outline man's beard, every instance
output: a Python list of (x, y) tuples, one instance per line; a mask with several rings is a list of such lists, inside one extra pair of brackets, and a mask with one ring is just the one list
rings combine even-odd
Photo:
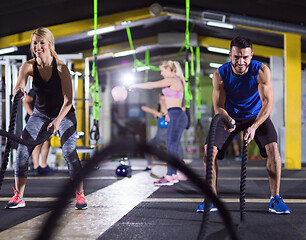
[(232, 66), (236, 71), (238, 73), (235, 73), (241, 75), (245, 73), (246, 73), (248, 69), (250, 64), (246, 65), (245, 70), (243, 72), (237, 71), (237, 70), (234, 64), (232, 62)]

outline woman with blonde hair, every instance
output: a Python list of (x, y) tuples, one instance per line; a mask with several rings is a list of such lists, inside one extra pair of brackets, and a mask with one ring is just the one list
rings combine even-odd
[[(35, 140), (45, 133), (50, 127), (54, 128), (53, 134), (59, 132), (62, 150), (64, 157), (68, 164), (70, 176), (73, 178), (77, 172), (81, 170), (81, 164), (76, 151), (76, 120), (74, 107), (72, 105), (72, 83), (70, 73), (66, 65), (58, 59), (57, 55), (54, 49), (54, 38), (52, 32), (46, 28), (38, 28), (31, 34), (31, 43), (30, 47), (33, 58), (23, 64), (20, 70), (17, 82), (12, 94), (16, 95), (20, 91), (25, 94), (25, 87), (30, 75), (33, 82), (33, 87), (37, 95), (33, 112), (28, 121), (22, 133), (22, 139)], [(15, 182), (14, 197), (7, 203), (6, 208), (14, 208), (25, 207), (25, 201), (23, 197), (28, 173), (28, 160), (34, 148), (19, 144), (15, 164)], [(87, 209), (87, 205), (83, 191), (83, 183), (81, 183), (76, 190), (76, 209)]]
[[(162, 91), (165, 97), (166, 104), (168, 112), (165, 115), (166, 119), (169, 123), (167, 130), (166, 146), (168, 153), (178, 158), (178, 159), (182, 159), (183, 156), (180, 156), (180, 140), (183, 132), (187, 125), (188, 121), (187, 116), (182, 109), (182, 103), (184, 95), (184, 89), (185, 85), (183, 73), (179, 63), (175, 61), (165, 61), (160, 65), (161, 75), (165, 78), (155, 82), (150, 82), (135, 84), (132, 85), (131, 88), (151, 89), (158, 88), (163, 88)], [(153, 183), (158, 186), (163, 185), (172, 185), (177, 182), (178, 182), (177, 169), (172, 166), (168, 164), (167, 169), (167, 174), (157, 181)]]

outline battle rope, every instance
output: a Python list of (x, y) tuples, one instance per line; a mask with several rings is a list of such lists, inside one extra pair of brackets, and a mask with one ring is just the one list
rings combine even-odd
[[(9, 133), (13, 134), (14, 133), (15, 125), (16, 120), (18, 103), (20, 99), (23, 94), (20, 90), (15, 96), (13, 100), (13, 104), (12, 106), (10, 122), (9, 127)], [(2, 185), (2, 184), (5, 172), (8, 164), (10, 151), (11, 149), (12, 142), (11, 139), (7, 139), (5, 149), (1, 166), (0, 177), (0, 190)]]
[(23, 94), (22, 92), (18, 92), (15, 96), (13, 100), (12, 108), (11, 113), (11, 117), (9, 126), (9, 130), (8, 132), (4, 130), (0, 129), (0, 135), (8, 138), (7, 139), (7, 140), (2, 162), (1, 164), (0, 179), (0, 191), (1, 189), (5, 172), (7, 168), (11, 146), (12, 141), (14, 141), (24, 145), (33, 146), (39, 145), (40, 144), (44, 142), (52, 135), (54, 128), (52, 127), (39, 139), (34, 140), (36, 141), (26, 141), (13, 134), (15, 126), (17, 111), (18, 104), (20, 99)]
[(42, 137), (38, 139), (32, 141), (26, 140), (23, 139), (14, 134), (13, 134), (2, 129), (0, 129), (0, 135), (5, 137), (20, 144), (30, 146), (35, 146), (45, 142), (45, 141), (49, 139), (53, 132), (54, 128), (53, 126), (51, 127), (50, 127), (48, 131), (46, 131)]
[[(222, 114), (219, 114), (215, 115), (211, 122), (208, 138), (207, 152), (206, 169), (206, 183), (211, 189), (212, 181), (212, 176), (213, 156), (213, 149), (215, 141), (215, 138), (217, 126), (219, 121), (223, 122), (228, 129), (232, 128), (232, 125), (226, 117)], [(201, 237), (198, 239), (205, 239), (209, 218), (209, 212), (211, 204), (211, 203), (210, 199), (205, 198), (205, 201), (204, 210), (201, 228), (201, 231), (199, 235)]]
[(242, 223), (245, 219), (246, 211), (245, 203), (246, 187), (246, 180), (247, 162), (247, 148), (248, 142), (247, 140), (243, 140), (243, 148), (241, 166), (241, 173), (240, 192), (240, 220)]
[(97, 0), (94, 0), (94, 26), (93, 47), (93, 52), (92, 73), (92, 77), (93, 77), (95, 81), (93, 85), (91, 86), (89, 90), (91, 95), (94, 100), (93, 111), (93, 125), (90, 131), (90, 138), (93, 140), (98, 141), (100, 137), (99, 128), (99, 110), (101, 107), (101, 102), (99, 98), (99, 87), (98, 72), (96, 64), (97, 64), (97, 59), (96, 55), (98, 54), (98, 49), (97, 45), (98, 41), (96, 30), (97, 30), (97, 19), (98, 5)]
[(145, 143), (136, 143), (125, 141), (112, 144), (106, 147), (101, 151), (97, 151), (87, 162), (87, 163), (74, 178), (72, 182), (67, 183), (61, 192), (57, 202), (53, 205), (53, 210), (45, 222), (36, 238), (38, 240), (46, 240), (51, 239), (51, 236), (56, 227), (57, 223), (67, 206), (72, 193), (84, 178), (90, 174), (90, 173), (98, 163), (106, 161), (106, 158), (113, 154), (140, 153), (146, 153), (154, 155), (163, 161), (168, 163), (183, 172), (213, 203), (217, 207), (227, 229), (231, 239), (238, 240), (231, 217), (226, 209), (224, 204), (219, 200), (211, 190), (211, 188), (206, 184), (204, 180), (191, 169), (174, 157), (161, 150), (149, 145)]

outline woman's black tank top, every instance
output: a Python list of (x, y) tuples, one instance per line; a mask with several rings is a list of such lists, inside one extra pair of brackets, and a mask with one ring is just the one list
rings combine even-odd
[[(52, 73), (51, 78), (47, 81), (43, 80), (41, 76), (37, 67), (37, 63), (36, 58), (34, 62), (33, 73), (33, 87), (37, 94), (35, 104), (35, 108), (40, 112), (52, 118), (57, 117), (62, 107), (64, 98), (63, 98), (61, 82), (57, 69), (57, 65), (55, 57), (53, 57), (52, 68)], [(72, 106), (69, 112), (74, 111)]]

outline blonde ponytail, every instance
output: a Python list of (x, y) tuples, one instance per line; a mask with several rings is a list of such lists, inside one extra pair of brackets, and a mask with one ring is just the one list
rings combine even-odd
[(168, 61), (163, 61), (161, 65), (159, 66), (168, 67), (172, 70), (170, 71), (174, 71), (177, 76), (181, 79), (185, 86), (185, 81), (183, 72), (179, 62), (170, 60)]
[(175, 66), (175, 70), (176, 74), (183, 82), (185, 85), (185, 80), (183, 72), (181, 67), (179, 63), (180, 62), (174, 61), (173, 62)]

